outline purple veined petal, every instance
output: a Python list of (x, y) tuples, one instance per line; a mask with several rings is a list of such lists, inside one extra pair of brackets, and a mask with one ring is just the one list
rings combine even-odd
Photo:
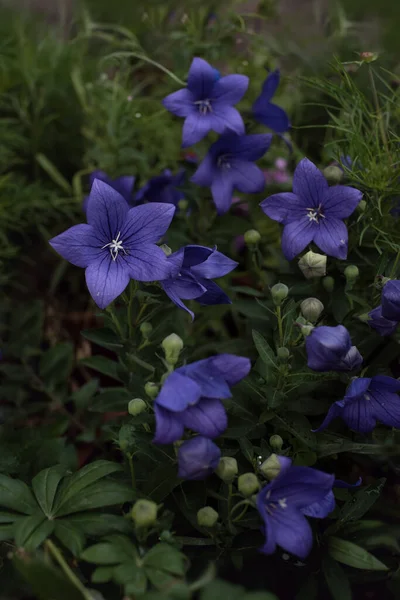
[(227, 295), (217, 284), (212, 281), (207, 279), (199, 278), (199, 282), (201, 282), (206, 290), (202, 295), (196, 298), (196, 300), (199, 304), (206, 305), (228, 304), (232, 303), (230, 299)]
[(236, 133), (238, 135), (244, 135), (245, 129), (243, 120), (238, 110), (225, 104), (219, 103), (213, 103), (213, 112), (211, 115), (212, 129), (218, 133), (222, 134), (228, 131)]
[(313, 241), (318, 225), (305, 216), (298, 221), (292, 221), (285, 225), (282, 236), (281, 245), (283, 253), (287, 260), (291, 260), (303, 251), (305, 247)]
[(268, 485), (261, 489), (257, 496), (257, 509), (260, 515), (264, 522), (264, 528), (265, 541), (264, 545), (260, 549), (261, 552), (268, 555), (274, 553), (276, 549), (276, 543), (274, 531), (272, 525), (272, 521), (269, 514), (266, 510), (266, 497), (269, 491), (270, 485)]
[(328, 427), (331, 422), (336, 418), (342, 415), (343, 405), (343, 401), (340, 401), (340, 403), (336, 402), (331, 405), (325, 418), (319, 427), (311, 431), (318, 432), (322, 431)]
[(279, 499), (285, 499), (288, 508), (292, 508), (301, 509), (323, 499), (328, 492), (333, 489), (334, 475), (330, 475), (324, 472), (308, 467), (293, 466), (279, 475), (271, 481), (271, 491), (270, 498), (271, 502), (279, 502)]
[(382, 293), (381, 299), (382, 307), (382, 314), (385, 318), (393, 320), (400, 320), (400, 280), (391, 280), (386, 283), (383, 288)]
[(194, 104), (194, 99), (193, 95), (189, 89), (184, 88), (177, 91), (166, 96), (162, 101), (163, 106), (170, 112), (175, 115), (179, 117), (186, 117), (196, 111), (196, 108)]
[(349, 428), (357, 432), (363, 433), (367, 433), (373, 430), (376, 424), (376, 419), (373, 413), (374, 408), (369, 401), (364, 398), (349, 400), (345, 398), (343, 407), (340, 416)]
[(163, 408), (155, 403), (154, 405), (154, 409), (156, 421), (156, 430), (153, 442), (157, 444), (170, 444), (181, 439), (183, 436), (184, 430), (184, 426), (182, 422), (180, 413), (173, 413)]
[(189, 250), (187, 248), (197, 248), (188, 246), (190, 247), (186, 247), (184, 265), (188, 259), (193, 262), (193, 266), (191, 266), (191, 271), (197, 275), (209, 279), (217, 278), (223, 276), (235, 269), (238, 263), (229, 258), (215, 249), (211, 250), (205, 247), (204, 250), (209, 250), (209, 255), (200, 262), (194, 263), (195, 258), (194, 257), (197, 253), (198, 257), (201, 253), (200, 249), (198, 252)]
[(217, 437), (223, 433), (227, 427), (227, 415), (224, 407), (221, 401), (217, 399), (202, 398), (195, 406), (189, 407), (182, 413), (182, 420), (185, 427), (194, 431), (204, 436), (212, 439)]
[(383, 336), (392, 335), (396, 330), (399, 324), (399, 322), (395, 320), (391, 320), (386, 318), (382, 315), (382, 306), (380, 305), (368, 313), (369, 320), (368, 321), (368, 325), (373, 329)]
[(128, 284), (130, 279), (129, 274), (124, 262), (120, 260), (112, 260), (111, 254), (103, 250), (102, 255), (89, 265), (86, 269), (85, 274), (87, 286), (92, 297), (99, 308), (104, 309), (124, 291)]
[(211, 99), (211, 94), (212, 94), (215, 82), (215, 73), (213, 67), (203, 59), (195, 57), (192, 62), (189, 71), (187, 85), (195, 100), (200, 100)]
[(191, 480), (200, 480), (204, 479), (212, 473), (218, 465), (221, 456), (221, 452), (217, 445), (209, 439), (202, 436), (198, 436), (184, 442), (178, 449), (178, 476), (184, 479)]
[(328, 217), (325, 219), (321, 219), (318, 224), (314, 238), (314, 243), (326, 254), (342, 260), (346, 259), (348, 247), (348, 233), (346, 225), (341, 220), (334, 217)]
[(304, 508), (300, 511), (306, 516), (316, 518), (326, 518), (335, 508), (336, 504), (334, 495), (332, 491), (329, 491), (325, 497), (321, 501), (315, 502)]
[(260, 193), (265, 187), (265, 178), (261, 169), (252, 162), (251, 162), (234, 158), (231, 163), (232, 175), (235, 188), (239, 191), (245, 193)]
[(202, 391), (200, 385), (191, 378), (182, 374), (177, 371), (173, 371), (166, 379), (160, 392), (155, 400), (155, 403), (164, 408), (175, 413), (184, 411), (188, 406), (196, 404), (202, 395)]
[(273, 138), (273, 134), (253, 134), (251, 135), (247, 135), (231, 136), (230, 138), (226, 137), (227, 140), (230, 140), (231, 151), (235, 159), (249, 161), (256, 161), (263, 157), (269, 148)]
[(356, 346), (352, 346), (349, 350), (342, 358), (337, 366), (337, 370), (341, 370), (350, 371), (357, 369), (361, 366), (363, 362), (363, 358)]
[(216, 248), (209, 248), (204, 246), (196, 245), (186, 245), (182, 250), (184, 251), (183, 268), (190, 268), (194, 266), (199, 265), (205, 261), (215, 252)]
[(226, 381), (229, 386), (233, 386), (246, 377), (250, 371), (251, 367), (251, 362), (247, 357), (243, 357), (230, 354), (220, 354), (209, 359), (214, 370)]
[(217, 371), (210, 368), (211, 359), (206, 359), (179, 368), (175, 373), (178, 372), (192, 379), (201, 388), (201, 396), (213, 399), (226, 399), (232, 396), (229, 386), (226, 381)]
[(392, 377), (382, 375), (378, 375), (371, 378), (371, 383), (370, 387), (371, 391), (375, 390), (377, 388), (381, 390), (386, 390), (390, 392), (400, 392), (400, 380), (396, 379)]
[(326, 193), (323, 202), (323, 213), (327, 216), (342, 219), (349, 217), (354, 211), (362, 198), (362, 192), (352, 187), (348, 186), (336, 185), (337, 186), (330, 187)]
[(171, 271), (171, 267), (163, 250), (154, 244), (145, 243), (138, 247), (131, 247), (127, 255), (120, 253), (117, 260), (124, 263), (127, 271), (132, 279), (145, 282), (152, 281), (161, 281), (169, 278)]
[(103, 255), (102, 242), (98, 237), (95, 230), (92, 226), (85, 224), (78, 224), (68, 229), (64, 232), (51, 239), (49, 243), (57, 253), (61, 255), (67, 261), (76, 266), (86, 268), (90, 263), (95, 261)]
[(309, 523), (302, 513), (296, 510), (278, 508), (273, 511), (273, 521), (272, 519), (275, 540), (278, 545), (289, 553), (293, 554), (301, 559), (305, 559), (311, 551), (313, 540), (312, 531)]
[(272, 103), (268, 103), (263, 109), (257, 101), (253, 106), (253, 115), (255, 120), (277, 133), (284, 133), (290, 129), (290, 122), (287, 114), (284, 109)]
[(182, 131), (182, 149), (193, 145), (201, 141), (206, 136), (208, 132), (215, 128), (213, 127), (217, 121), (212, 114), (201, 114), (200, 111), (187, 116), (184, 123)]
[(124, 226), (129, 209), (127, 202), (120, 194), (109, 185), (97, 179), (96, 179), (93, 184), (91, 189), (87, 206), (87, 218), (88, 224), (94, 228), (99, 238), (104, 241), (103, 245), (110, 242), (115, 239), (119, 232), (123, 231)]
[(164, 280), (166, 281), (161, 281), (161, 285), (167, 295), (170, 299), (175, 305), (189, 313), (191, 317), (192, 321), (193, 321), (195, 315), (194, 314), (191, 310), (189, 310), (177, 295), (174, 290), (174, 289), (173, 285), (169, 284), (170, 280)]
[(285, 225), (295, 221), (299, 221), (306, 214), (306, 207), (302, 198), (290, 192), (283, 192), (271, 196), (262, 201), (260, 205), (264, 213), (272, 219)]
[(175, 212), (176, 208), (172, 204), (158, 203), (155, 202), (134, 207), (129, 210), (126, 217), (125, 223), (121, 231), (120, 239), (123, 241), (124, 248), (125, 246), (130, 250), (140, 248), (146, 244), (156, 243), (167, 231)]
[(178, 250), (167, 257), (168, 262), (170, 267), (170, 274), (169, 278), (176, 278), (181, 270), (183, 266), (184, 257), (185, 253), (185, 247)]
[(196, 299), (204, 294), (207, 290), (205, 286), (192, 275), (184, 271), (177, 279), (169, 279), (162, 282), (171, 291), (178, 297), (183, 300)]
[(400, 397), (395, 393), (387, 391), (384, 387), (383, 389), (375, 388), (370, 394), (371, 412), (376, 419), (388, 427), (400, 428)]
[(197, 185), (206, 187), (211, 186), (214, 177), (217, 171), (212, 155), (208, 153), (203, 160), (190, 180)]
[(228, 75), (221, 78), (214, 84), (213, 93), (213, 103), (222, 103), (233, 106), (239, 102), (247, 91), (249, 83), (249, 79), (246, 75), (231, 74), (233, 75)]
[(353, 399), (362, 397), (366, 393), (370, 386), (372, 380), (373, 379), (369, 378), (360, 377), (353, 380), (347, 388), (345, 398)]
[(325, 195), (328, 190), (328, 184), (325, 178), (321, 172), (311, 161), (305, 158), (300, 161), (295, 170), (293, 178), (293, 191), (296, 195), (301, 196), (306, 202), (308, 208), (318, 208), (323, 201)]
[(214, 177), (211, 187), (211, 193), (219, 215), (226, 213), (230, 208), (232, 201), (234, 186), (234, 179), (230, 171), (221, 170)]
[(266, 102), (270, 101), (274, 95), (279, 85), (280, 81), (280, 71), (281, 70), (277, 69), (269, 73), (263, 83), (262, 88), (261, 94), (259, 98), (262, 98)]

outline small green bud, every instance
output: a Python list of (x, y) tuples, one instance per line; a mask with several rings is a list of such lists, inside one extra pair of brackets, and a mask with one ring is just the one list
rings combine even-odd
[(298, 262), (299, 267), (306, 279), (308, 279), (325, 276), (326, 270), (327, 259), (326, 255), (322, 255), (314, 252), (311, 250), (301, 257)]
[(364, 200), (361, 200), (358, 205), (357, 208), (360, 212), (364, 212), (366, 208), (367, 204), (368, 203)]
[(159, 387), (156, 383), (152, 382), (147, 382), (144, 387), (145, 391), (145, 392), (150, 399), (154, 400), (157, 396), (159, 391)]
[(342, 169), (337, 166), (333, 165), (328, 165), (323, 171), (323, 173), (326, 178), (330, 183), (335, 184), (339, 183), (342, 179), (344, 174), (342, 170)]
[(200, 509), (197, 513), (197, 522), (199, 526), (208, 528), (212, 528), (217, 523), (219, 516), (217, 512), (210, 506), (207, 506)]
[(172, 253), (172, 252), (171, 248), (167, 245), (165, 244), (160, 245), (160, 247), (163, 251), (164, 253), (167, 257), (171, 255)]
[(283, 440), (280, 436), (275, 434), (270, 437), (269, 442), (270, 447), (274, 450), (278, 452), (281, 451), (283, 444)]
[(250, 246), (258, 244), (261, 239), (261, 235), (258, 231), (254, 229), (249, 229), (251, 230), (247, 230), (244, 234), (244, 240), (246, 244), (246, 245)]
[(305, 319), (306, 319), (312, 323), (316, 323), (324, 309), (324, 305), (319, 299), (310, 297), (302, 301), (300, 306), (301, 312)]
[(314, 326), (312, 325), (301, 325), (300, 327), (302, 335), (305, 337), (306, 337), (310, 335), (314, 328)]
[(179, 336), (174, 333), (172, 333), (163, 340), (161, 344), (165, 354), (165, 358), (167, 363), (174, 366), (178, 362), (180, 353), (184, 345), (182, 340)]
[(333, 292), (335, 285), (335, 280), (330, 276), (326, 276), (322, 281), (323, 286), (327, 292), (331, 293), (332, 292)]
[(215, 472), (221, 479), (223, 481), (228, 484), (232, 482), (236, 476), (238, 472), (238, 467), (236, 459), (232, 457), (222, 457), (220, 460)]
[(280, 474), (281, 466), (277, 455), (274, 453), (269, 456), (260, 466), (259, 468), (261, 472), (267, 479), (271, 480), (275, 478)]
[(146, 410), (146, 404), (143, 399), (139, 398), (131, 399), (128, 405), (128, 411), (131, 416), (136, 416), (140, 414)]
[(147, 322), (143, 322), (140, 326), (140, 331), (143, 337), (146, 339), (149, 337), (153, 329), (151, 323)]
[(359, 270), (357, 266), (355, 265), (349, 265), (345, 268), (344, 273), (347, 283), (353, 283), (355, 282), (359, 275)]
[(376, 53), (368, 51), (364, 51), (364, 52), (359, 53), (359, 56), (361, 61), (366, 63), (370, 63), (375, 61), (377, 60), (379, 55)]
[(278, 359), (282, 362), (287, 362), (290, 356), (290, 352), (288, 348), (284, 347), (280, 347), (277, 349), (277, 353)]
[(282, 303), (287, 297), (289, 293), (289, 289), (288, 288), (285, 284), (281, 283), (277, 283), (270, 289), (272, 297), (275, 306), (280, 306)]
[(145, 499), (141, 499), (136, 501), (132, 509), (131, 514), (132, 519), (136, 527), (148, 527), (152, 525), (156, 522), (157, 518), (157, 512), (158, 508), (156, 503)]
[(247, 497), (251, 496), (258, 491), (259, 487), (259, 481), (254, 473), (249, 472), (239, 476), (238, 481), (238, 488), (240, 493)]
[(182, 212), (186, 211), (189, 205), (189, 204), (188, 200), (184, 199), (182, 199), (178, 202), (178, 206), (179, 210), (184, 211)]

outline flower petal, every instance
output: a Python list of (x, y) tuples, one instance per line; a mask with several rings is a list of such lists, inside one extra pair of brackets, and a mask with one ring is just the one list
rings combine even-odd
[(231, 135), (229, 139), (226, 135), (226, 140), (228, 141), (235, 159), (250, 161), (256, 161), (263, 157), (269, 148), (273, 138), (272, 134), (253, 134), (251, 135)]
[(379, 389), (375, 388), (370, 394), (371, 398), (370, 402), (372, 403), (371, 411), (373, 412), (374, 417), (382, 423), (389, 427), (400, 428), (400, 397), (395, 393), (387, 391), (387, 389), (383, 388)]
[[(186, 246), (185, 253), (184, 265), (186, 265), (188, 260), (192, 261), (191, 271), (197, 275), (209, 279), (221, 277), (232, 271), (238, 264), (237, 262), (229, 258), (215, 249), (211, 250), (200, 246), (199, 247), (193, 246)], [(194, 263), (194, 258), (190, 258), (192, 254), (200, 254), (200, 251), (194, 251), (195, 248), (209, 250), (208, 257), (205, 257), (202, 262)]]
[(103, 244), (96, 234), (95, 230), (91, 225), (83, 224), (79, 224), (70, 228), (64, 232), (53, 238), (49, 242), (56, 252), (72, 264), (76, 266), (85, 268), (92, 262), (97, 260), (104, 252), (101, 248)]
[(287, 260), (291, 260), (301, 252), (302, 252), (307, 245), (313, 240), (317, 230), (317, 224), (311, 221), (305, 216), (299, 220), (293, 221), (285, 225), (282, 236), (281, 247), (284, 254)]
[(251, 368), (251, 362), (247, 357), (243, 357), (230, 354), (220, 354), (210, 358), (213, 371), (215, 371), (226, 381), (229, 386), (233, 386), (247, 376)]
[(252, 162), (235, 158), (231, 163), (232, 175), (235, 187), (238, 191), (246, 193), (257, 193), (263, 191), (265, 184), (265, 178), (263, 173), (259, 167)]
[(221, 452), (217, 445), (209, 439), (201, 436), (198, 436), (184, 442), (178, 449), (178, 476), (184, 479), (191, 480), (200, 480), (204, 479), (214, 471), (218, 465), (221, 456)]
[(171, 412), (154, 403), (154, 409), (156, 421), (156, 430), (153, 442), (157, 444), (170, 444), (181, 439), (183, 437), (184, 427), (180, 418), (180, 414)]
[(382, 306), (380, 305), (368, 313), (369, 320), (368, 321), (368, 325), (376, 331), (382, 336), (391, 335), (395, 332), (399, 323), (398, 321), (385, 318), (382, 314)]
[(124, 225), (129, 209), (127, 202), (118, 192), (109, 185), (97, 179), (95, 179), (91, 189), (87, 206), (87, 221), (95, 230), (100, 239), (104, 241), (103, 245), (112, 241), (119, 233), (123, 231)]
[(170, 94), (163, 99), (162, 103), (167, 110), (173, 114), (179, 117), (186, 117), (190, 114), (194, 112), (196, 108), (194, 104), (195, 99), (191, 91), (187, 88), (183, 88)]
[(219, 215), (226, 213), (230, 208), (232, 201), (234, 187), (234, 183), (232, 175), (229, 171), (219, 171), (214, 178), (211, 187), (211, 193)]
[(202, 398), (195, 406), (188, 407), (182, 414), (182, 420), (186, 428), (190, 429), (209, 438), (213, 438), (217, 437), (223, 433), (227, 427), (227, 415), (224, 407), (221, 401), (217, 399)]
[(99, 308), (104, 309), (124, 291), (129, 282), (129, 273), (123, 261), (119, 260), (119, 256), (114, 262), (109, 252), (103, 251), (102, 255), (88, 266), (85, 273), (86, 281), (89, 291), (93, 299)]
[(373, 430), (376, 424), (376, 419), (373, 413), (373, 407), (370, 402), (363, 398), (359, 399), (349, 400), (344, 399), (344, 405), (340, 415), (350, 429), (362, 433), (367, 433)]
[(134, 207), (129, 210), (124, 226), (121, 230), (120, 238), (123, 242), (124, 247), (128, 247), (130, 250), (134, 248), (142, 248), (143, 244), (156, 243), (166, 233), (174, 215), (176, 209), (172, 204), (158, 203), (155, 202)]
[(187, 81), (188, 88), (195, 98), (197, 100), (210, 99), (215, 83), (215, 72), (213, 67), (203, 59), (195, 57), (191, 64), (188, 76), (188, 83)]
[(190, 314), (193, 322), (193, 320), (195, 315), (194, 314), (191, 310), (189, 310), (177, 295), (174, 290), (174, 289), (173, 285), (169, 284), (170, 280), (165, 280), (160, 282), (163, 289), (168, 296), (175, 305), (184, 310)]
[(326, 216), (342, 219), (349, 217), (354, 211), (362, 198), (362, 192), (352, 187), (348, 186), (336, 185), (337, 186), (330, 187), (326, 193), (323, 202), (323, 211)]
[(194, 277), (184, 271), (178, 278), (165, 280), (163, 283), (165, 289), (165, 283), (170, 291), (172, 290), (175, 295), (182, 299), (186, 300), (191, 299), (195, 299), (203, 295), (206, 291), (206, 287), (199, 281)]
[(330, 490), (332, 490), (334, 480), (334, 476), (310, 467), (293, 466), (279, 475), (270, 483), (271, 489), (270, 499), (272, 503), (281, 499), (285, 499), (288, 508), (296, 508), (301, 509), (308, 506), (314, 502), (321, 501)]
[(288, 116), (284, 109), (272, 103), (269, 103), (261, 107), (259, 103), (254, 103), (253, 108), (253, 115), (255, 120), (277, 133), (284, 133), (290, 129), (290, 121)]
[(201, 282), (206, 290), (202, 295), (196, 298), (196, 300), (199, 304), (206, 305), (228, 304), (232, 303), (230, 299), (227, 295), (217, 284), (212, 281), (207, 279), (199, 278), (199, 282)]
[[(223, 399), (230, 398), (232, 394), (226, 380), (214, 369), (212, 369), (212, 359), (205, 359), (179, 368), (175, 373), (180, 373), (185, 376), (191, 378), (200, 387), (201, 393), (201, 397), (216, 399)], [(194, 404), (194, 402), (190, 402), (190, 404)]]
[(280, 71), (281, 70), (277, 69), (269, 73), (263, 83), (261, 93), (258, 99), (264, 102), (269, 102), (274, 95), (279, 85), (280, 81)]
[(301, 559), (305, 559), (311, 551), (313, 540), (312, 531), (310, 525), (305, 517), (298, 511), (294, 510), (277, 508), (273, 513), (273, 521), (272, 519), (275, 540), (278, 545), (289, 553), (293, 554)]
[(334, 217), (328, 217), (328, 218), (320, 220), (314, 236), (314, 243), (324, 252), (328, 255), (343, 260), (347, 258), (348, 244), (348, 233), (346, 225), (341, 220)]
[(305, 158), (300, 161), (295, 170), (293, 178), (293, 192), (297, 195), (302, 197), (307, 202), (307, 207), (316, 208), (321, 204), (328, 189), (327, 181), (321, 172), (311, 161)]
[(302, 198), (290, 192), (285, 192), (272, 195), (261, 202), (260, 205), (264, 213), (272, 219), (285, 225), (298, 220), (303, 217), (306, 211), (306, 207)]
[(329, 491), (327, 495), (320, 501), (315, 502), (300, 510), (303, 514), (309, 517), (318, 518), (324, 518), (328, 516), (335, 508), (336, 504), (334, 495), (332, 491)]
[(169, 278), (171, 271), (171, 267), (163, 250), (154, 244), (149, 243), (145, 243), (140, 247), (132, 247), (127, 255), (120, 253), (118, 259), (124, 262), (129, 273), (130, 277), (138, 281), (160, 281)]
[(233, 74), (222, 77), (214, 84), (213, 93), (213, 106), (216, 102), (230, 105), (234, 105), (240, 101), (246, 92), (249, 84), (249, 79), (246, 75)]
[(214, 177), (217, 171), (212, 154), (209, 152), (205, 157), (190, 180), (192, 182), (200, 186), (211, 186)]
[(395, 320), (400, 320), (400, 280), (391, 280), (386, 283), (383, 288), (382, 293), (381, 299), (382, 307), (382, 314), (385, 318)]
[(238, 110), (230, 106), (223, 104), (217, 104), (213, 104), (213, 113), (211, 113), (212, 123), (212, 129), (218, 133), (221, 134), (227, 131), (232, 131), (239, 135), (243, 135), (245, 132), (244, 122)]
[(336, 418), (342, 416), (343, 402), (342, 400), (331, 405), (325, 418), (319, 427), (311, 431), (318, 432), (322, 431), (327, 428), (330, 423)]
[(400, 391), (400, 380), (396, 379), (392, 377), (381, 375), (377, 375), (379, 376), (374, 376), (371, 380), (371, 387), (370, 385), (371, 390), (380, 389), (380, 390), (384, 389), (390, 392), (396, 392)]
[(210, 131), (214, 128), (215, 123), (220, 123), (216, 119), (209, 114), (202, 114), (198, 111), (187, 116), (184, 123), (182, 131), (182, 148), (186, 148), (195, 144), (202, 140), (207, 134)]
[(202, 390), (199, 384), (190, 377), (186, 376), (178, 371), (173, 371), (166, 379), (160, 392), (154, 402), (172, 412), (180, 412), (185, 410), (188, 406), (196, 404), (202, 395)]

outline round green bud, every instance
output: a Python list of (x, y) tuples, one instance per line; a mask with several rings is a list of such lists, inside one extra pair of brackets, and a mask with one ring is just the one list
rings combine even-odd
[(238, 467), (236, 459), (232, 457), (222, 457), (220, 460), (215, 472), (221, 479), (223, 481), (228, 484), (232, 482), (238, 473)]
[(189, 205), (189, 204), (188, 200), (184, 199), (182, 199), (178, 202), (178, 206), (179, 210), (184, 211), (186, 211)]
[(197, 522), (199, 526), (208, 528), (212, 528), (217, 523), (219, 516), (217, 512), (210, 506), (207, 506), (200, 509), (197, 513)]
[(244, 240), (246, 244), (250, 246), (258, 244), (261, 239), (261, 235), (258, 231), (254, 229), (249, 229), (251, 230), (247, 230), (244, 234)]
[(154, 400), (157, 396), (159, 392), (159, 387), (156, 383), (152, 382), (147, 382), (144, 387), (145, 391), (145, 392), (150, 399)]
[(335, 280), (330, 276), (326, 276), (322, 281), (323, 286), (327, 292), (331, 293), (332, 292), (333, 292), (335, 285)]
[(160, 247), (163, 251), (164, 253), (167, 257), (171, 255), (172, 253), (172, 252), (171, 248), (167, 245), (165, 244), (160, 245)]
[(360, 212), (364, 212), (366, 208), (367, 204), (368, 203), (364, 200), (361, 200), (358, 205), (357, 208)]
[(278, 452), (281, 451), (284, 442), (281, 436), (275, 434), (270, 437), (269, 442), (270, 447), (274, 450)]
[(305, 337), (306, 337), (310, 335), (314, 328), (314, 326), (312, 325), (301, 325), (300, 327), (302, 335)]
[(140, 414), (146, 410), (146, 404), (144, 400), (140, 398), (131, 399), (128, 405), (128, 411), (131, 416), (136, 416)]
[(326, 178), (330, 183), (335, 184), (339, 183), (341, 181), (343, 177), (343, 173), (342, 169), (337, 166), (333, 165), (328, 165), (323, 171), (323, 173)]
[(308, 279), (325, 276), (326, 270), (327, 259), (326, 255), (319, 254), (313, 252), (311, 250), (301, 257), (298, 262), (299, 267), (306, 279)]
[(278, 457), (274, 452), (260, 465), (259, 470), (267, 479), (271, 480), (277, 477), (280, 473), (281, 467)]
[(290, 352), (288, 348), (284, 347), (279, 347), (277, 350), (277, 355), (278, 359), (282, 362), (286, 362), (289, 358), (290, 356)]
[(133, 521), (136, 527), (148, 527), (152, 525), (156, 522), (157, 518), (157, 512), (158, 508), (156, 503), (145, 499), (141, 499), (136, 501), (132, 508), (131, 515)]
[(151, 323), (147, 322), (143, 322), (140, 326), (140, 331), (143, 337), (146, 339), (149, 337), (153, 329)]
[(166, 362), (170, 365), (174, 365), (178, 362), (180, 353), (184, 345), (182, 340), (179, 336), (173, 333), (168, 336), (162, 341), (161, 345), (164, 351)]
[(301, 312), (304, 318), (312, 323), (316, 323), (318, 320), (324, 309), (324, 305), (319, 299), (310, 297), (302, 301), (300, 306)]
[(357, 278), (358, 278), (359, 274), (359, 270), (357, 266), (355, 265), (349, 265), (345, 268), (344, 273), (347, 282), (350, 283), (354, 283)]
[(247, 497), (251, 496), (258, 491), (259, 487), (259, 481), (254, 473), (249, 472), (239, 476), (238, 481), (238, 489), (240, 493)]
[(270, 289), (272, 297), (275, 306), (280, 306), (282, 303), (287, 297), (289, 293), (289, 289), (285, 284), (281, 283), (277, 283)]

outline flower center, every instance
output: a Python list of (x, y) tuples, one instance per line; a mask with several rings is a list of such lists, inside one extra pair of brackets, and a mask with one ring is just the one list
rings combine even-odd
[(195, 101), (194, 104), (198, 106), (199, 112), (204, 115), (212, 112), (212, 106), (211, 101), (210, 99), (207, 99), (203, 100)]
[(229, 170), (231, 167), (230, 158), (232, 157), (228, 154), (224, 154), (226, 155), (220, 155), (217, 160), (217, 164), (218, 168), (225, 170)]
[(122, 232), (118, 232), (118, 236), (109, 243), (103, 246), (102, 249), (107, 248), (109, 248), (113, 261), (117, 259), (119, 251), (123, 251), (126, 256), (127, 253), (123, 246), (123, 241), (119, 239)]
[(266, 495), (266, 499), (267, 501), (265, 505), (266, 510), (269, 515), (271, 516), (278, 507), (282, 509), (286, 509), (287, 507), (287, 498), (281, 498), (276, 502), (271, 502), (270, 499), (271, 491), (269, 490)]
[(310, 222), (314, 222), (319, 223), (319, 218), (325, 218), (325, 215), (322, 214), (322, 208), (321, 204), (316, 208), (307, 208), (307, 218), (308, 216)]

